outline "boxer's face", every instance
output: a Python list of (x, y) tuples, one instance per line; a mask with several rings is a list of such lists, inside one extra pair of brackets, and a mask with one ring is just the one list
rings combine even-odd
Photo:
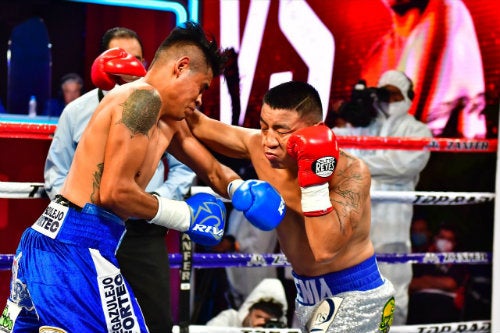
[(288, 155), (286, 147), (287, 147), (288, 140), (294, 132), (301, 128), (307, 127), (308, 125), (304, 120), (300, 118), (299, 114), (295, 111), (284, 109), (274, 109), (269, 106), (270, 105), (264, 104), (261, 111), (260, 124), (261, 128), (262, 142), (265, 157), (269, 160), (273, 168), (286, 168), (297, 163), (294, 159)]
[(164, 104), (166, 100), (169, 116), (178, 119), (183, 119), (187, 115), (200, 107), (202, 103), (202, 95), (209, 87), (213, 78), (213, 73), (211, 69), (207, 67), (201, 68), (203, 69), (193, 70), (188, 63), (178, 66), (175, 82), (175, 90), (169, 92), (169, 98), (164, 100)]

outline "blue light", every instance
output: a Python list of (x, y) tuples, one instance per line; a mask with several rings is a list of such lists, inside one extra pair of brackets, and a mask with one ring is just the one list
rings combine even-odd
[[(180, 3), (171, 1), (149, 0), (67, 0), (74, 2), (90, 3), (95, 4), (128, 7), (173, 12), (176, 17), (176, 26), (188, 20), (188, 14), (185, 7)], [(189, 0), (188, 5), (189, 9), (191, 12), (191, 20), (197, 22), (198, 20), (198, 0)]]
[(190, 14), (190, 20), (195, 22), (199, 22), (199, 0), (188, 0), (188, 11)]

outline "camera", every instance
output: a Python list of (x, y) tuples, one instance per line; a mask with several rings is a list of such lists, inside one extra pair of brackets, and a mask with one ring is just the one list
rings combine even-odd
[(271, 319), (270, 319), (264, 324), (263, 328), (285, 328), (287, 327), (285, 323), (284, 323), (278, 319), (274, 318)]
[(354, 86), (352, 91), (350, 101), (343, 103), (340, 107), (338, 113), (339, 117), (345, 120), (355, 127), (367, 127), (378, 114), (378, 109), (375, 105), (381, 102), (388, 102), (389, 98), (389, 93), (385, 88), (367, 87), (365, 80), (360, 79)]

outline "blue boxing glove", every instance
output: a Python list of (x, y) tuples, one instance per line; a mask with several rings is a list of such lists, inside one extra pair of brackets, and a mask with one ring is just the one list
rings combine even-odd
[(238, 179), (232, 181), (228, 186), (228, 193), (232, 201), (233, 206), (236, 210), (243, 211), (244, 215), (248, 221), (258, 228), (264, 231), (270, 231), (277, 227), (284, 217), (286, 212), (286, 208), (284, 200), (278, 192), (267, 182), (259, 180), (249, 180), (245, 181)]
[(209, 247), (216, 245), (221, 241), (225, 229), (226, 213), (225, 205), (221, 200), (210, 194), (206, 193), (199, 193), (192, 196), (185, 201), (172, 200), (153, 194), (158, 200), (159, 206), (157, 213), (149, 222), (154, 224), (161, 225), (167, 228), (185, 232), (189, 235), (192, 241), (198, 244)]
[(191, 240), (201, 245), (208, 246), (213, 246), (218, 244), (222, 239), (225, 228), (226, 214), (225, 204), (219, 199), (212, 195), (207, 193), (199, 193), (187, 198), (186, 203), (191, 207), (191, 221), (189, 229), (186, 233), (190, 236)]

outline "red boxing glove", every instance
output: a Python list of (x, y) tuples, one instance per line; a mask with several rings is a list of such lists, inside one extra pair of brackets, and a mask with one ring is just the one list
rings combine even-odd
[(301, 129), (292, 134), (287, 143), (287, 153), (298, 161), (298, 181), (302, 191), (302, 209), (305, 216), (318, 216), (326, 214), (333, 210), (329, 196), (329, 181), (333, 176), (339, 156), (338, 144), (332, 130), (323, 124), (319, 124)]
[[(94, 85), (99, 88), (105, 90), (111, 90), (117, 83), (121, 84), (132, 81), (146, 75), (146, 71), (142, 63), (135, 57), (131, 55), (121, 48), (113, 48), (104, 52), (94, 60), (91, 70), (91, 78)], [(125, 76), (127, 80), (124, 79)]]

